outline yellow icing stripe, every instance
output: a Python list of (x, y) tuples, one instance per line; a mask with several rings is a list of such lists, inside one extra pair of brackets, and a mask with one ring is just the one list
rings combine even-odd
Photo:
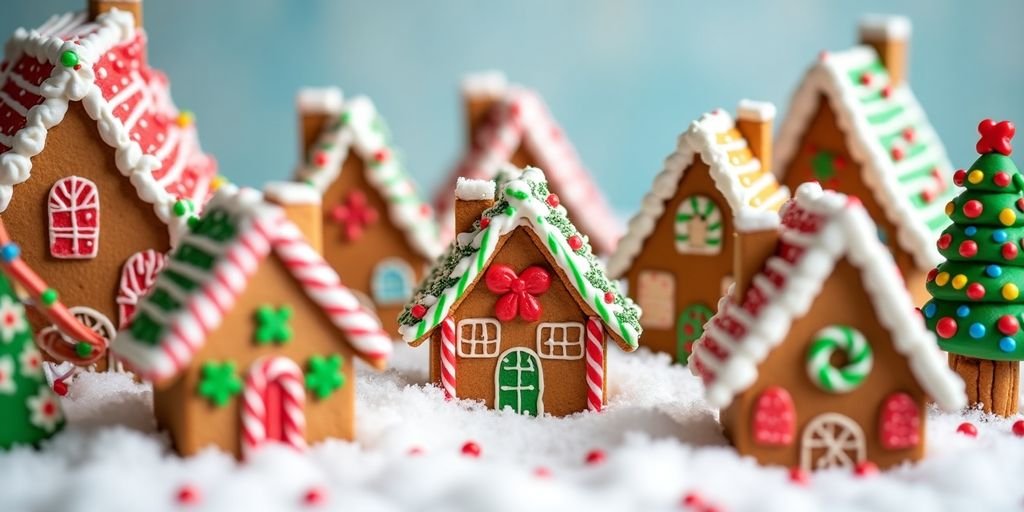
[(740, 184), (745, 188), (749, 187), (753, 184), (764, 175), (766, 171), (759, 168), (759, 169), (738, 175), (738, 179)]
[(753, 155), (749, 148), (740, 149), (728, 152), (729, 162), (733, 165), (742, 165), (750, 161), (753, 157)]
[(759, 191), (750, 199), (749, 204), (755, 207), (760, 207), (778, 191), (779, 187), (778, 183), (772, 182)]
[(726, 144), (738, 140), (742, 138), (742, 136), (738, 130), (734, 128), (727, 131), (716, 134), (716, 138), (717, 144)]

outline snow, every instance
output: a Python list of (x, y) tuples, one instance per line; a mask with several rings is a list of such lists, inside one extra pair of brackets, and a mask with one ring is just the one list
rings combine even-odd
[[(568, 418), (534, 418), (487, 410), (475, 403), (445, 403), (441, 390), (425, 385), (427, 348), (411, 349), (398, 344), (393, 369), (378, 374), (361, 367), (357, 385), (359, 430), (357, 443), (331, 441), (315, 445), (306, 455), (271, 446), (243, 465), (214, 449), (184, 460), (169, 452), (166, 436), (154, 432), (150, 389), (123, 374), (81, 374), (64, 403), (70, 426), (39, 450), (21, 448), (0, 454), (0, 509), (7, 511), (267, 510), (452, 511), (587, 510), (800, 511), (825, 510), (1018, 510), (1024, 501), (1018, 475), (1024, 474), (1024, 439), (1011, 434), (1012, 420), (994, 419), (973, 411), (965, 415), (930, 412), (927, 460), (862, 479), (845, 470), (815, 473), (806, 487), (790, 483), (786, 468), (763, 468), (734, 454), (720, 433), (715, 412), (703, 401), (701, 384), (689, 371), (643, 349), (632, 355), (613, 350), (609, 358), (610, 406), (601, 414), (582, 413)], [(977, 439), (955, 433), (956, 426), (967, 420), (979, 427)], [(479, 459), (461, 455), (461, 446), (470, 439), (483, 449)], [(607, 454), (604, 464), (586, 465), (585, 456), (595, 448)], [(178, 504), (177, 495), (184, 486), (196, 492), (193, 505)], [(307, 506), (304, 497), (312, 489), (324, 498), (317, 506)], [(692, 492), (704, 506), (682, 506), (683, 497)]]

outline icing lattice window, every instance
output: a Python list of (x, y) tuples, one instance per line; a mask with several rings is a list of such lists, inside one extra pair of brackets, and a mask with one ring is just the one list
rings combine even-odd
[(375, 267), (371, 285), (374, 301), (379, 305), (402, 305), (412, 296), (413, 282), (413, 272), (410, 266), (403, 260), (395, 258), (391, 258), (383, 261)]
[(722, 214), (717, 204), (710, 197), (703, 195), (695, 195), (684, 198), (680, 203), (676, 213), (675, 226), (675, 246), (678, 252), (684, 254), (698, 254), (711, 255), (720, 253), (724, 239), (724, 228)]
[(88, 179), (75, 176), (70, 176), (57, 181), (51, 188), (48, 201), (49, 243), (51, 255), (56, 258), (67, 259), (89, 259), (97, 256), (99, 242), (99, 214), (100, 206), (97, 185)]
[(584, 327), (582, 323), (574, 322), (567, 322), (563, 323), (541, 323), (538, 327), (536, 333), (537, 351), (542, 358), (555, 359), (564, 359), (573, 360), (582, 358), (584, 353)]
[(659, 271), (643, 271), (638, 274), (636, 296), (637, 302), (643, 312), (640, 320), (643, 327), (655, 329), (671, 329), (675, 322), (675, 301), (676, 287), (675, 277), (671, 272)]
[(501, 325), (497, 320), (488, 318), (472, 318), (460, 320), (457, 327), (458, 335), (458, 353), (460, 357), (474, 358), (472, 357), (496, 357), (500, 348), (501, 332)]

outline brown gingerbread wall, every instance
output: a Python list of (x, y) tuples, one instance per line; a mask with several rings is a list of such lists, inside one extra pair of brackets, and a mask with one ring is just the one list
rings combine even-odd
[[(639, 275), (645, 271), (663, 271), (672, 273), (675, 277), (675, 319), (671, 328), (659, 329), (645, 325), (641, 343), (654, 350), (677, 356), (677, 336), (676, 327), (679, 315), (688, 304), (702, 303), (714, 311), (722, 294), (722, 280), (732, 274), (732, 257), (734, 245), (732, 212), (725, 199), (715, 186), (708, 166), (698, 156), (686, 171), (675, 195), (666, 202), (665, 210), (652, 232), (644, 242), (641, 250), (625, 275), (631, 296), (636, 300), (639, 289)], [(716, 255), (680, 254), (675, 247), (675, 220), (678, 207), (684, 199), (695, 194), (706, 195), (716, 203), (723, 215), (723, 241), (721, 251)]]
[(900, 247), (896, 240), (896, 230), (893, 224), (885, 215), (875, 197), (874, 193), (864, 181), (861, 167), (852, 157), (846, 145), (846, 135), (839, 129), (834, 112), (824, 96), (818, 98), (818, 110), (802, 136), (796, 153), (790, 162), (783, 164), (782, 182), (794, 192), (801, 183), (814, 180), (811, 162), (814, 155), (814, 148), (831, 152), (844, 160), (845, 168), (840, 171), (840, 178), (838, 182), (822, 182), (823, 187), (860, 198), (868, 213), (886, 235), (888, 245), (914, 299), (915, 304), (922, 305), (930, 298), (925, 289), (925, 277), (929, 269), (920, 269), (914, 264), (912, 256)]
[[(527, 323), (520, 318), (502, 324), (500, 348), (495, 358), (464, 358), (457, 356), (456, 371), (456, 391), (459, 398), (481, 400), (493, 408), (495, 397), (495, 372), (499, 357), (508, 349), (518, 347), (529, 348), (537, 353), (536, 330), (540, 322), (579, 322), (585, 326), (587, 315), (579, 306), (572, 294), (555, 274), (556, 270), (525, 229), (520, 228), (504, 238), (492, 259), (490, 265), (501, 263), (509, 265), (518, 273), (532, 265), (539, 265), (553, 274), (551, 288), (540, 297), (543, 318), (538, 322)], [(559, 360), (539, 358), (542, 367), (544, 412), (558, 416), (567, 415), (587, 409), (586, 363), (584, 358), (576, 360)], [(494, 318), (494, 308), (499, 296), (489, 291), (481, 278), (452, 311), (456, 324), (465, 318)], [(431, 339), (431, 380), (440, 384), (439, 366), (435, 362), (439, 356), (440, 329), (436, 329)]]
[[(326, 261), (337, 271), (345, 285), (364, 294), (372, 301), (371, 283), (374, 267), (387, 257), (395, 257), (406, 261), (412, 269), (414, 274), (413, 287), (423, 278), (425, 266), (429, 263), (412, 249), (403, 232), (391, 224), (386, 202), (366, 179), (364, 162), (353, 154), (346, 159), (339, 177), (326, 190), (323, 197), (324, 220), (323, 233), (323, 253)], [(330, 211), (345, 199), (352, 190), (364, 191), (370, 206), (378, 213), (378, 219), (365, 230), (361, 238), (353, 243), (345, 241), (342, 228), (330, 218)], [(401, 313), (404, 303), (385, 306), (377, 306), (376, 311), (386, 331), (397, 340), (397, 317)]]
[[(90, 119), (79, 102), (72, 102), (64, 121), (49, 131), (43, 152), (33, 158), (31, 176), (26, 182), (15, 186), (12, 201), (2, 216), (13, 239), (20, 244), (25, 261), (58, 290), (64, 303), (70, 306), (88, 306), (107, 316), (116, 328), (119, 324), (115, 300), (123, 264), (132, 254), (150, 248), (163, 252), (169, 249), (169, 235), (167, 227), (156, 216), (151, 205), (140, 200), (129, 179), (121, 174), (115, 163), (115, 151), (100, 139), (95, 121)], [(97, 185), (100, 199), (100, 223), (98, 256), (92, 259), (66, 260), (53, 258), (49, 251), (47, 203), (51, 187), (59, 179), (73, 175), (89, 179)], [(47, 324), (41, 317), (29, 311), (34, 328)]]
[[(839, 412), (856, 421), (861, 427), (866, 438), (867, 459), (883, 468), (898, 464), (904, 460), (921, 458), (924, 452), (925, 436), (924, 422), (926, 397), (910, 370), (907, 360), (895, 350), (888, 331), (879, 324), (869, 298), (863, 288), (860, 272), (844, 259), (839, 263), (805, 316), (794, 322), (785, 340), (771, 352), (759, 368), (757, 381), (737, 397), (731, 406), (722, 412), (721, 420), (728, 436), (741, 454), (754, 456), (760, 463), (791, 467), (799, 465), (801, 434), (814, 417), (826, 412)], [(829, 325), (846, 325), (859, 329), (871, 346), (874, 357), (873, 369), (861, 386), (846, 394), (832, 394), (821, 390), (812, 383), (806, 372), (806, 354), (816, 332)], [(761, 393), (769, 386), (780, 386), (788, 390), (794, 400), (797, 417), (795, 441), (792, 445), (783, 447), (764, 447), (753, 443), (751, 427), (754, 406)], [(914, 449), (891, 451), (880, 446), (878, 431), (881, 404), (888, 395), (901, 391), (910, 394), (921, 408), (920, 444)], [(841, 357), (832, 361), (841, 365)]]
[[(240, 418), (242, 402), (241, 394), (235, 395), (225, 407), (216, 407), (197, 393), (203, 361), (234, 361), (243, 382), (253, 362), (262, 356), (275, 355), (289, 357), (306, 373), (309, 357), (316, 355), (325, 357), (340, 353), (344, 359), (345, 384), (323, 401), (307, 391), (305, 408), (308, 442), (313, 443), (329, 438), (353, 439), (355, 434), (355, 378), (353, 362), (354, 352), (323, 312), (304, 293), (275, 255), (271, 254), (261, 265), (233, 309), (225, 318), (221, 326), (211, 333), (187, 370), (165, 389), (158, 389), (153, 396), (159, 426), (169, 430), (177, 451), (184, 456), (195, 454), (206, 446), (214, 445), (240, 456)], [(289, 305), (294, 309), (291, 323), (294, 333), (293, 341), (280, 345), (257, 345), (254, 340), (256, 324), (254, 314), (261, 305), (279, 306)]]

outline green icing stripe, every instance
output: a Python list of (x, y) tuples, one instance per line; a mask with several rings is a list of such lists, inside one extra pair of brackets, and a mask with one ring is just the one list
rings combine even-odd
[(925, 178), (931, 179), (934, 170), (936, 166), (933, 162), (929, 164), (914, 170), (906, 172), (898, 176), (897, 180), (901, 183), (906, 183)]
[(950, 223), (949, 219), (944, 213), (940, 213), (927, 221), (926, 223), (928, 227), (931, 231), (936, 232), (940, 230)]
[(690, 214), (681, 213), (676, 215), (676, 220), (680, 222), (684, 222), (688, 221), (692, 219), (694, 215)]
[(825, 390), (830, 392), (834, 391), (835, 388), (830, 376), (831, 374), (831, 366), (826, 365), (821, 368), (818, 373), (818, 384)]
[(867, 116), (867, 119), (870, 124), (876, 125), (884, 123), (898, 116), (903, 113), (905, 109), (902, 105), (897, 105), (890, 109)]
[(868, 72), (875, 77), (885, 76), (888, 83), (888, 75), (886, 69), (882, 64), (880, 60), (876, 60), (865, 66), (852, 69), (847, 73), (849, 80), (856, 84), (860, 84), (860, 79), (864, 72)]
[(689, 240), (689, 236), (687, 235), (676, 235), (675, 239), (678, 241), (687, 241)]
[(722, 240), (713, 238), (710, 238), (705, 240), (706, 245), (716, 246), (720, 244)]
[(720, 221), (708, 225), (707, 228), (709, 230), (716, 230), (722, 227), (722, 223)]

